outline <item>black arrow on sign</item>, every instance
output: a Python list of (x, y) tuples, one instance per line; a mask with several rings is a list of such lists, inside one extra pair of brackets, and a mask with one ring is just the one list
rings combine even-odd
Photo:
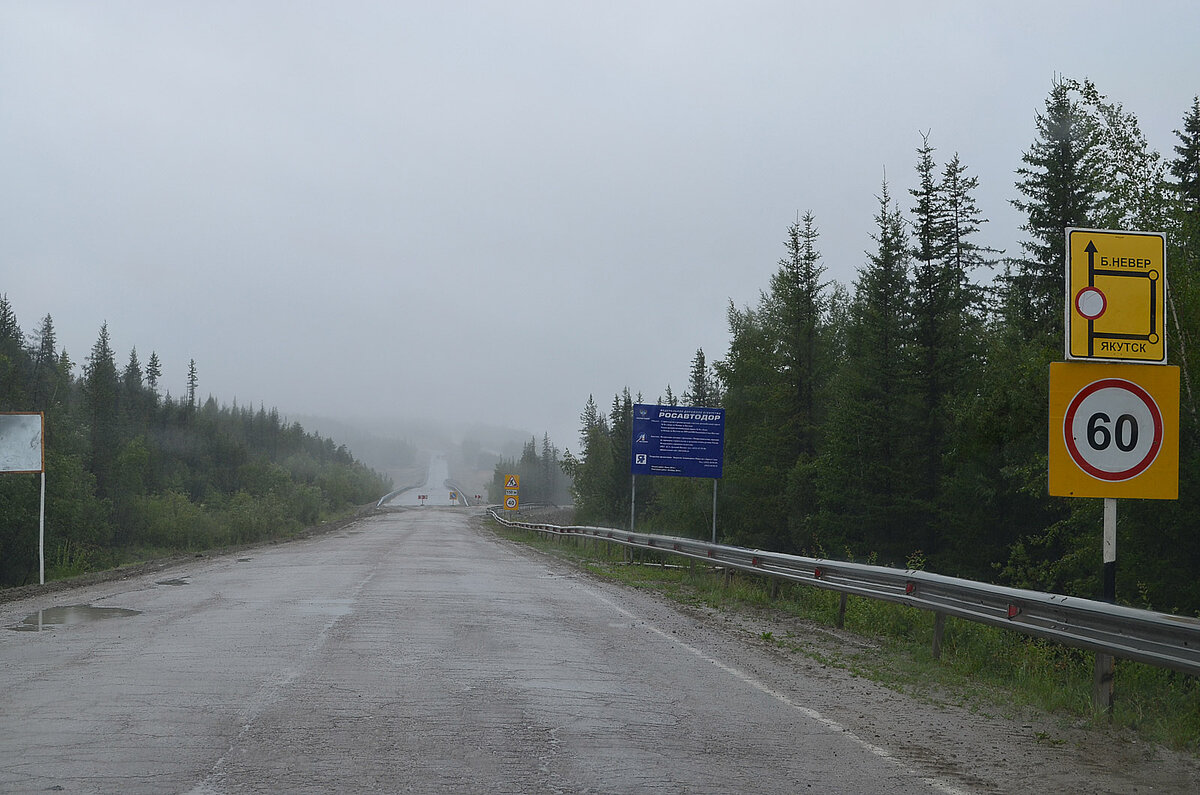
[[(1098, 251), (1091, 239), (1085, 249), (1088, 255), (1088, 265), (1089, 287), (1094, 287), (1094, 263), (1095, 255)], [(1088, 318), (1088, 357), (1094, 356), (1094, 318)]]

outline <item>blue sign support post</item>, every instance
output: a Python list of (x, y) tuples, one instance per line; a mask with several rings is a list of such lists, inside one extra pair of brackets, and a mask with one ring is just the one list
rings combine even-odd
[(716, 543), (716, 480), (723, 476), (724, 408), (688, 407), (636, 403), (633, 407), (631, 475), (631, 530), (633, 529), (636, 492), (636, 478), (638, 474), (648, 475), (713, 478), (713, 543)]

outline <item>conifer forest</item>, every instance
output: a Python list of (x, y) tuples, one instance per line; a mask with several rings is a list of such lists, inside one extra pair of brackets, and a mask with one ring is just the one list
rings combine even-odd
[[(80, 368), (57, 343), (53, 319), (47, 314), (31, 333), (22, 332), (16, 310), (5, 296), (0, 294), (0, 412), (43, 412), (44, 426), (46, 577), (52, 579), (109, 567), (150, 556), (247, 543), (291, 534), (351, 507), (376, 499), (389, 489), (379, 475), (356, 461), (347, 449), (283, 420), (276, 409), (218, 405), (214, 398), (198, 401), (198, 364), (188, 362), (185, 394), (177, 400), (162, 388), (162, 365), (154, 352), (143, 365), (135, 347), (121, 366), (111, 346), (107, 323)], [(32, 474), (0, 474), (0, 587), (39, 582), (40, 476)]]

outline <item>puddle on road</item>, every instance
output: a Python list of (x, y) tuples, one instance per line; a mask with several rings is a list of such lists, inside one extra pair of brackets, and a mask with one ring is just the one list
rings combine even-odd
[(178, 578), (155, 582), (157, 585), (170, 586), (182, 586), (190, 584), (186, 579)]
[(96, 607), (89, 605), (75, 605), (41, 610), (26, 617), (22, 623), (8, 628), (15, 631), (41, 631), (49, 625), (69, 626), (95, 622), (107, 619), (139, 615), (142, 611), (111, 607)]

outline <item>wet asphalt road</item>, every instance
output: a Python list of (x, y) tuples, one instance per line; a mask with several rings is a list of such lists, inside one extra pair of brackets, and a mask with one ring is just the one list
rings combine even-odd
[(960, 791), (923, 777), (848, 731), (705, 646), (704, 632), (650, 599), (591, 579), (492, 537), (469, 524), (473, 509), (424, 509), (372, 516), (341, 533), (188, 565), (163, 576), (114, 582), (0, 605), (0, 627), (14, 627), (38, 609), (81, 603), (138, 612), (70, 625), (45, 624), (42, 631), (0, 631), (0, 792), (240, 793), (244, 792), (717, 793), (907, 793)]

